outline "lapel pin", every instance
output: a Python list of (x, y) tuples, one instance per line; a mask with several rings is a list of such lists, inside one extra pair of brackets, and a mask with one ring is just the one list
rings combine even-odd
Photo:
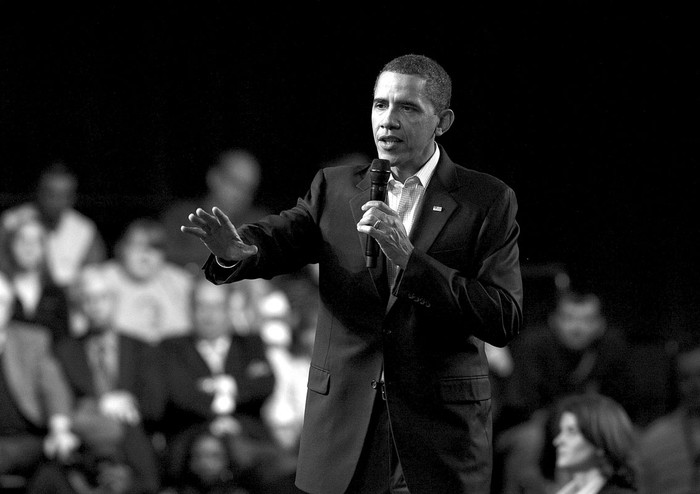
[(432, 209), (434, 211), (440, 212), (443, 209), (442, 206), (433, 206)]

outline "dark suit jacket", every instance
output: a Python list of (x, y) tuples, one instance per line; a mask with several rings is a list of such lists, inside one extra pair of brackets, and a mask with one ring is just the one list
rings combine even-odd
[(603, 487), (598, 494), (632, 494), (638, 492), (638, 490), (634, 488), (628, 487), (618, 486), (610, 483), (606, 483)]
[[(166, 401), (165, 411), (161, 425), (166, 436), (172, 437), (192, 427), (207, 423), (216, 417), (212, 409), (213, 395), (202, 391), (199, 386), (199, 380), (212, 376), (210, 369), (197, 350), (195, 335), (190, 335), (167, 338), (161, 342), (160, 347), (164, 369)], [(273, 391), (275, 381), (272, 369), (266, 357), (264, 344), (259, 335), (232, 335), (230, 347), (225, 361), (224, 372), (233, 377), (237, 385), (237, 393), (235, 417), (241, 421), (246, 433), (254, 437), (266, 439), (268, 434), (261, 417), (261, 407)]]
[[(119, 360), (117, 381), (114, 389), (127, 391), (136, 397), (144, 421), (147, 425), (159, 418), (162, 392), (162, 379), (157, 349), (141, 341), (124, 334), (118, 334), (118, 350)], [(55, 352), (67, 376), (76, 399), (97, 397), (97, 390), (89, 362), (87, 344), (90, 334), (76, 338), (66, 338), (57, 343)]]
[(371, 383), (379, 379), (384, 365), (391, 424), (408, 487), (411, 492), (488, 493), (491, 473), (491, 396), (488, 367), (483, 341), (503, 347), (520, 331), (522, 287), (519, 263), (517, 209), (515, 193), (499, 179), (455, 165), (441, 147), (441, 156), (410, 235), (415, 249), (388, 298), (382, 261), (376, 269), (365, 268), (365, 235), (357, 233), (356, 226), (362, 215), (361, 207), (369, 198), (370, 182), (366, 166), (336, 167), (319, 170), (306, 196), (294, 208), (239, 229), (242, 239), (259, 247), (259, 253), (232, 269), (221, 268), (211, 256), (204, 267), (207, 277), (216, 284), (247, 278), (267, 278), (297, 269), (308, 263), (319, 263), (320, 310), (309, 378), (305, 416), (299, 456), (297, 486), (311, 493), (344, 492), (357, 465), (376, 395)]
[[(160, 418), (162, 398), (162, 378), (157, 349), (141, 341), (119, 333), (118, 338), (118, 369), (114, 390), (127, 391), (135, 397), (141, 416), (141, 423), (130, 425), (122, 424), (117, 455), (121, 455), (123, 459), (133, 470), (135, 486), (133, 492), (137, 494), (158, 492), (160, 484), (160, 473), (155, 449), (149, 435), (156, 428), (156, 420)], [(89, 333), (78, 338), (68, 337), (56, 342), (55, 351), (77, 400), (93, 401), (99, 398), (94, 376), (90, 366), (87, 346), (90, 335)], [(85, 443), (102, 443), (105, 439), (106, 430), (111, 427), (112, 420), (102, 418), (108, 422), (97, 421), (97, 427), (104, 430), (78, 431), (91, 437), (83, 437)]]

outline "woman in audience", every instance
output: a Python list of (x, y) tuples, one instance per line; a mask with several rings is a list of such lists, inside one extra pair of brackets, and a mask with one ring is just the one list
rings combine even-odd
[(51, 333), (54, 343), (69, 334), (69, 312), (68, 299), (65, 289), (56, 284), (47, 268), (46, 257), (46, 248), (47, 230), (36, 218), (10, 225), (4, 237), (0, 254), (1, 268), (11, 282), (15, 296), (14, 320), (35, 324), (47, 328)]
[(171, 469), (168, 473), (172, 486), (165, 490), (165, 494), (248, 494), (248, 491), (239, 485), (240, 471), (228, 446), (228, 442), (218, 435), (212, 432), (209, 427), (204, 426), (190, 431), (187, 440), (183, 442), (184, 454), (176, 453), (175, 458), (179, 456), (182, 460), (169, 462)]
[(621, 405), (609, 397), (594, 393), (586, 393), (565, 397), (559, 401), (556, 414), (558, 426), (558, 432), (553, 441), (556, 448), (556, 469), (560, 487), (555, 494), (624, 494), (637, 492), (631, 458), (634, 449), (635, 431), (629, 417)]

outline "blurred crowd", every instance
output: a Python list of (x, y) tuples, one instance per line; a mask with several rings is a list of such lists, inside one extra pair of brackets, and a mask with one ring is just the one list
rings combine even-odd
[[(156, 217), (133, 218), (112, 247), (105, 242), (99, 225), (76, 207), (79, 177), (63, 164), (50, 165), (39, 175), (33, 200), (0, 211), (0, 492), (120, 494), (245, 494), (298, 492), (293, 484), (318, 304), (316, 266), (272, 280), (254, 280), (215, 287), (199, 273), (208, 252), (202, 243), (178, 229), (195, 208), (221, 207), (236, 225), (255, 220), (270, 212), (254, 203), (262, 171), (256, 157), (244, 149), (223, 152), (206, 173), (207, 195), (171, 204)], [(700, 492), (700, 340), (689, 330), (649, 350), (629, 340), (628, 332), (609, 324), (600, 294), (575, 290), (564, 269), (546, 274), (554, 296), (530, 299), (525, 331), (508, 348), (487, 347), (493, 391), (494, 459), (493, 494), (540, 494), (596, 492), (596, 484), (612, 479), (631, 492), (675, 494)], [(365, 158), (348, 154), (350, 161)]]

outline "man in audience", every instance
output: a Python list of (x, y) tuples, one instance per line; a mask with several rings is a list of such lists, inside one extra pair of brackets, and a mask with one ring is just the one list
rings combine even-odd
[[(615, 399), (631, 416), (635, 405), (634, 391), (630, 385), (633, 380), (633, 368), (629, 359), (628, 342), (613, 328), (608, 326), (599, 297), (595, 293), (561, 292), (546, 326), (529, 328), (512, 344), (514, 368), (502, 412), (521, 419), (518, 424), (501, 432), (494, 443), (498, 466), (503, 468), (503, 494), (530, 492), (526, 489), (540, 489), (544, 477), (553, 475), (554, 449), (547, 434), (551, 408), (559, 398), (570, 394), (594, 391)], [(551, 460), (542, 472), (541, 455), (548, 455)]]
[(88, 331), (82, 336), (62, 340), (56, 347), (56, 354), (64, 370), (77, 401), (74, 417), (74, 429), (85, 445), (85, 458), (103, 460), (109, 463), (121, 463), (133, 472), (133, 493), (155, 493), (160, 485), (160, 475), (157, 457), (149, 432), (153, 430), (160, 413), (158, 395), (163, 388), (156, 348), (136, 339), (120, 333), (114, 326), (115, 294), (98, 270), (88, 268), (81, 273), (74, 291), (78, 305), (88, 324)]
[(230, 287), (216, 286), (202, 279), (195, 282), (192, 298), (193, 330), (190, 335), (165, 339), (160, 345), (167, 393), (166, 405), (161, 426), (173, 455), (169, 463), (179, 463), (178, 455), (182, 452), (181, 442), (193, 427), (208, 426), (212, 432), (226, 437), (236, 455), (239, 467), (244, 471), (244, 485), (254, 493), (287, 492), (293, 485), (294, 464), (286, 464), (261, 416), (261, 409), (273, 390), (275, 382), (274, 373), (266, 357), (265, 346), (259, 332), (246, 328), (245, 334), (237, 333), (232, 323), (230, 308), (232, 297)]
[(683, 494), (700, 492), (700, 343), (696, 335), (679, 339), (675, 359), (677, 378), (677, 385), (680, 401), (675, 410), (652, 423), (642, 431), (638, 447), (640, 462), (639, 476), (640, 492), (644, 494)]

